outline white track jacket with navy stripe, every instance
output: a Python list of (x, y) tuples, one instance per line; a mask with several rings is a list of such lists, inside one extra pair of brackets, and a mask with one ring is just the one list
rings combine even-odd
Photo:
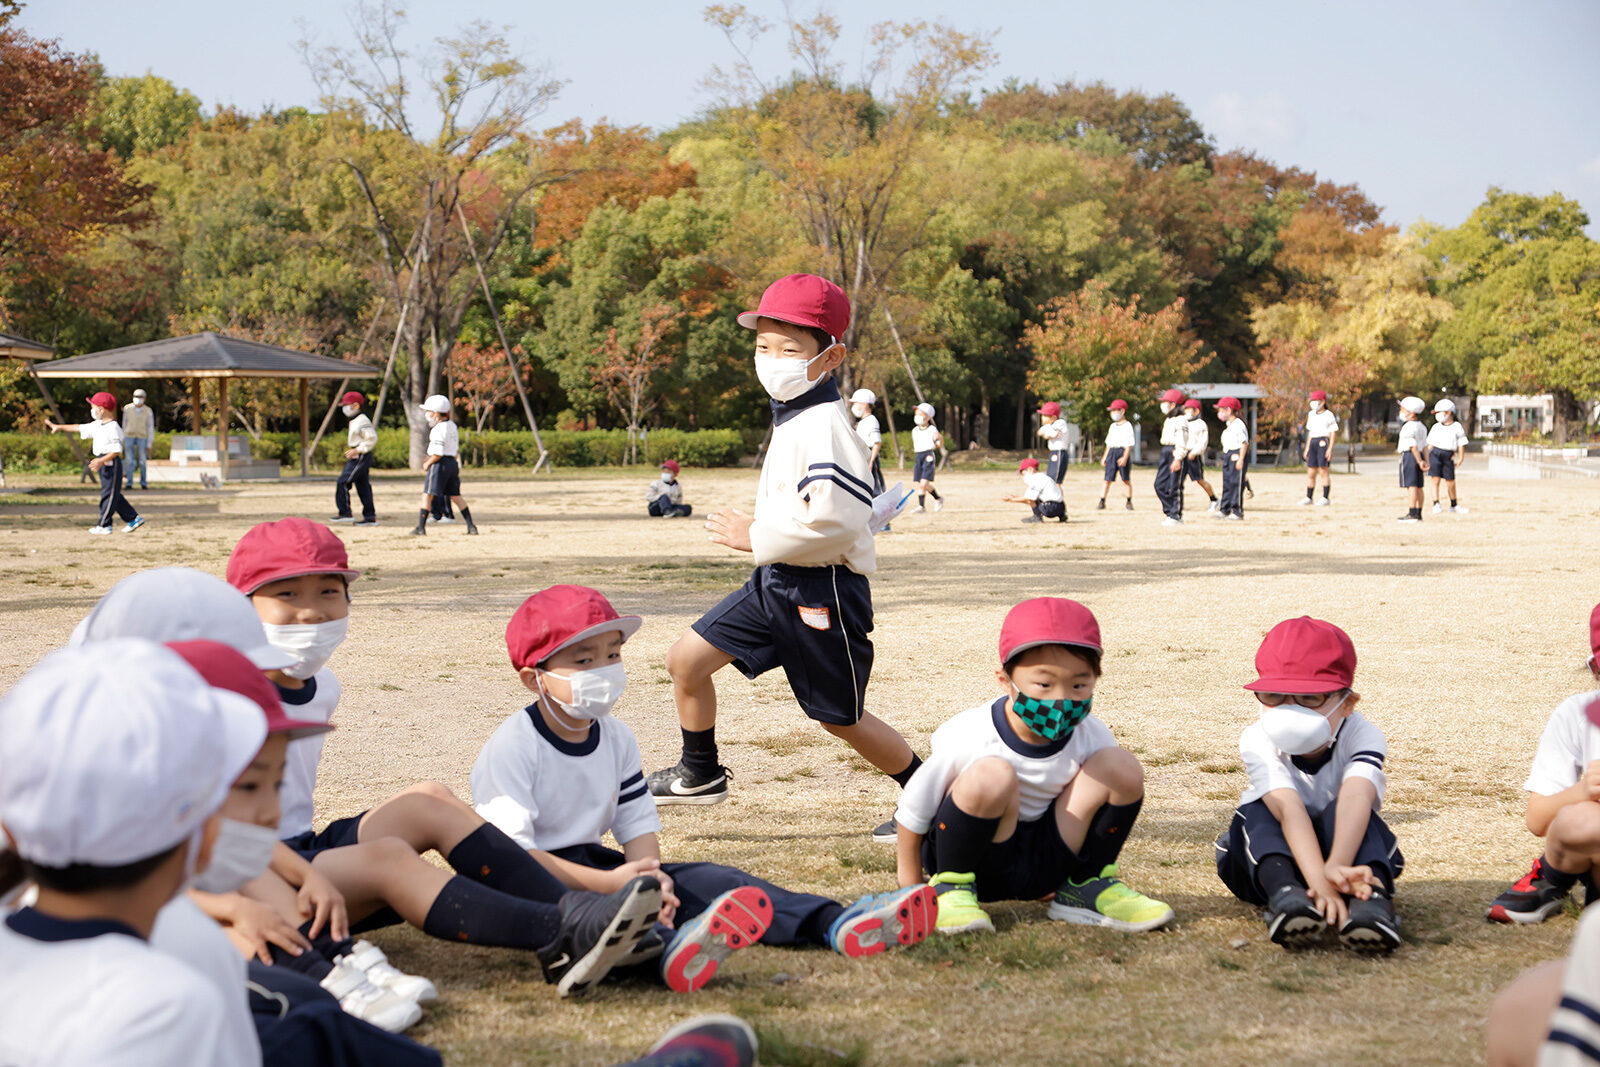
[(870, 574), (876, 569), (874, 539), (868, 527), (873, 497), (869, 451), (852, 426), (844, 403), (831, 378), (790, 403), (774, 403), (774, 429), (762, 469), (750, 538), (757, 565), (779, 563), (810, 567), (842, 564), (858, 574)]

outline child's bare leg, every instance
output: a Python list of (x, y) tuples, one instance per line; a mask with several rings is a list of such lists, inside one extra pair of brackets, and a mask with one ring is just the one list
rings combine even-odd
[(673, 693), (682, 728), (689, 731), (701, 731), (714, 728), (717, 705), (713, 674), (732, 662), (734, 657), (714, 647), (691, 628), (667, 652), (666, 665), (673, 682)]
[(968, 766), (953, 783), (949, 795), (960, 810), (976, 818), (999, 819), (999, 824), (993, 838), (996, 842), (1008, 840), (1015, 831), (1019, 810), (1019, 786), (1015, 769), (1005, 760), (995, 757), (985, 757)]
[(1098, 812), (1109, 805), (1119, 807), (1134, 805), (1142, 800), (1144, 793), (1144, 771), (1136, 757), (1120, 747), (1100, 749), (1086, 761), (1055, 804), (1055, 817), (1063, 842), (1075, 852), (1082, 854), (1092, 821)]
[(867, 712), (854, 725), (821, 724), (828, 732), (843, 739), (877, 769), (887, 774), (897, 774), (907, 768), (916, 759), (907, 742), (895, 729)]
[(1485, 1033), (1487, 1067), (1534, 1067), (1560, 998), (1566, 967), (1566, 959), (1556, 959), (1528, 969), (1498, 994), (1490, 1008)]
[(420, 854), (434, 849), (445, 856), (465, 838), (484, 824), (484, 820), (470, 807), (445, 786), (437, 782), (427, 781), (409, 787), (371, 809), (362, 817), (358, 830), (358, 839), (364, 843), (387, 837), (399, 838)]
[(1592, 801), (1581, 801), (1562, 808), (1551, 822), (1546, 836), (1545, 855), (1554, 870), (1569, 874), (1583, 874), (1592, 870), (1600, 859), (1600, 803)]
[(1102, 492), (1099, 499), (1103, 502), (1107, 497), (1111, 485), (1111, 481), (1104, 481), (1102, 487)]
[(431, 510), (433, 498), (432, 494), (425, 492), (421, 494), (420, 504), (420, 508), (424, 510)]
[(1440, 484), (1441, 480), (1438, 476), (1430, 478), (1432, 490), (1432, 495), (1433, 503), (1437, 505), (1439, 501)]
[(421, 928), (440, 891), (455, 875), (424, 860), (404, 841), (390, 837), (320, 852), (312, 862), (315, 869), (329, 878), (344, 896), (351, 921), (355, 922), (386, 906), (391, 907), (409, 924)]

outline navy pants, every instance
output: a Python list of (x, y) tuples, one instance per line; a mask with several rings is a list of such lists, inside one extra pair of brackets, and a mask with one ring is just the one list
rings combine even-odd
[(122, 518), (124, 522), (132, 522), (139, 514), (122, 494), (123, 480), (122, 460), (119, 455), (99, 469), (100, 489), (99, 518), (97, 525), (103, 527), (111, 527), (113, 516)]
[(887, 489), (880, 462), (878, 458), (874, 458), (872, 462), (872, 472), (871, 470), (873, 493), (874, 497), (882, 494)]
[[(1256, 871), (1263, 859), (1272, 854), (1293, 857), (1281, 826), (1262, 799), (1237, 808), (1227, 831), (1215, 841), (1215, 856), (1219, 877), (1238, 899), (1257, 906), (1266, 906), (1267, 900), (1257, 881)], [(1392, 895), (1394, 879), (1404, 870), (1404, 860), (1393, 834), (1375, 811), (1370, 816), (1365, 834), (1356, 851), (1353, 865), (1368, 865)], [(1337, 802), (1310, 817), (1320, 848), (1325, 856), (1333, 841)]]
[(444, 1062), (438, 1052), (402, 1036), (391, 1034), (344, 1012), (336, 1000), (311, 979), (281, 967), (269, 967), (252, 960), (249, 966), (250, 1003), (265, 1067), (372, 1067), (376, 1065), (403, 1067), (436, 1067)]
[(692, 506), (683, 504), (673, 504), (669, 498), (664, 496), (648, 502), (647, 511), (653, 517), (688, 517), (692, 512)]
[(1033, 514), (1042, 520), (1054, 518), (1062, 522), (1068, 521), (1064, 501), (1034, 501), (1032, 505)]
[(372, 463), (372, 455), (369, 451), (353, 459), (347, 459), (336, 483), (336, 508), (339, 516), (352, 516), (349, 488), (353, 485), (361, 501), (364, 521), (375, 521), (376, 515), (370, 479), (370, 470)]
[(1234, 467), (1240, 456), (1239, 450), (1224, 453), (1222, 471), (1221, 513), (1225, 515), (1234, 514), (1243, 517), (1242, 494), (1245, 471)]
[(1052, 449), (1049, 453), (1047, 469), (1047, 473), (1058, 485), (1062, 482), (1067, 469), (1068, 461), (1067, 451), (1063, 449)]
[[(664, 863), (661, 868), (673, 879), (674, 890), (680, 901), (676, 921), (678, 926), (702, 913), (723, 893), (742, 886), (757, 886), (767, 893), (773, 907), (773, 919), (768, 931), (761, 939), (762, 944), (791, 946), (814, 945), (826, 946), (827, 925), (843, 910), (839, 902), (818, 895), (792, 892), (736, 868), (706, 862)], [(582, 844), (554, 850), (552, 854), (567, 861), (604, 870), (615, 869), (626, 861), (621, 852), (596, 844)]]
[(1173, 446), (1163, 446), (1161, 453), (1155, 479), (1154, 489), (1166, 517), (1181, 520), (1183, 515), (1183, 487), (1184, 473), (1182, 469), (1176, 472), (1170, 470), (1173, 459)]

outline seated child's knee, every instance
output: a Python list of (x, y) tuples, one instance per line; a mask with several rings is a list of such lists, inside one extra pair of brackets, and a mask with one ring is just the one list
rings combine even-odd
[(1018, 789), (1017, 773), (1010, 763), (997, 757), (985, 757), (974, 762), (958, 776), (951, 791), (958, 803), (1006, 800)]
[(1086, 769), (1091, 767), (1095, 775), (1114, 787), (1129, 791), (1142, 791), (1144, 783), (1144, 769), (1135, 754), (1116, 746), (1096, 751), (1085, 764)]
[(448, 787), (436, 781), (424, 781), (415, 784), (402, 791), (407, 794), (419, 795), (446, 801), (457, 801), (458, 799)]
[(1559, 810), (1549, 826), (1548, 839), (1553, 843), (1570, 848), (1592, 850), (1600, 847), (1600, 803), (1585, 801), (1568, 805)]

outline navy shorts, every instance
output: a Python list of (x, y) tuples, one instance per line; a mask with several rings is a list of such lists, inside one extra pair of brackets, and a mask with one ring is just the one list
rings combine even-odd
[(1306, 466), (1310, 468), (1327, 469), (1330, 465), (1331, 439), (1326, 437), (1312, 438), (1308, 443)]
[(1131, 457), (1127, 465), (1121, 465), (1120, 461), (1130, 450), (1124, 447), (1110, 449), (1105, 459), (1104, 466), (1104, 481), (1109, 482), (1115, 481), (1119, 477), (1125, 482), (1131, 482)]
[(834, 725), (855, 725), (864, 713), (864, 698), (875, 653), (869, 635), (874, 624), (869, 580), (842, 565), (811, 567), (771, 564), (757, 567), (745, 584), (694, 623), (692, 629), (717, 649), (733, 657), (733, 665), (751, 679), (781, 665), (797, 702), (810, 719)]
[(1436, 448), (1431, 448), (1429, 452), (1430, 477), (1443, 479), (1449, 481), (1455, 481), (1455, 463), (1454, 452)]
[(1402, 488), (1421, 488), (1424, 483), (1422, 471), (1413, 453), (1409, 450), (1402, 454), (1400, 459), (1399, 484)]
[(444, 456), (426, 472), (424, 492), (435, 497), (443, 496), (452, 497), (461, 495), (459, 465), (455, 457)]
[(912, 482), (933, 481), (935, 474), (935, 454), (932, 450), (916, 453), (912, 478)]
[(330, 823), (320, 831), (308, 831), (282, 839), (283, 843), (310, 862), (319, 853), (333, 848), (344, 847), (357, 844), (359, 824), (366, 812), (362, 812), (356, 816), (339, 819)]
[[(1053, 809), (1037, 820), (1019, 821), (1013, 835), (1006, 841), (990, 844), (976, 872), (976, 892), (980, 901), (1035, 900), (1052, 893), (1069, 878), (1099, 875), (1099, 871), (1088, 871), (1079, 857), (1061, 838)], [(930, 874), (938, 872), (936, 844), (938, 826), (951, 815), (946, 809), (956, 807), (948, 793), (943, 800), (923, 840), (921, 858), (924, 869)]]
[(1047, 473), (1058, 485), (1062, 482), (1067, 469), (1068, 457), (1066, 450), (1050, 450), (1048, 460)]
[(1187, 480), (1197, 482), (1204, 479), (1204, 466), (1202, 457), (1194, 456), (1183, 460), (1183, 475)]
[[(1281, 826), (1263, 801), (1258, 799), (1236, 809), (1228, 827), (1213, 843), (1218, 876), (1236, 897), (1255, 906), (1266, 906), (1267, 900), (1257, 879), (1257, 871), (1262, 861), (1271, 855), (1293, 856)], [(1371, 865), (1380, 878), (1387, 872), (1386, 887), (1392, 894), (1394, 881), (1404, 870), (1405, 862), (1394, 835), (1377, 812), (1372, 812), (1353, 861), (1354, 865)], [(1337, 803), (1333, 803), (1310, 817), (1318, 842), (1324, 853), (1331, 847), (1335, 828)]]
[(1033, 505), (1033, 514), (1042, 519), (1056, 519), (1066, 521), (1066, 509), (1063, 501), (1035, 501)]

